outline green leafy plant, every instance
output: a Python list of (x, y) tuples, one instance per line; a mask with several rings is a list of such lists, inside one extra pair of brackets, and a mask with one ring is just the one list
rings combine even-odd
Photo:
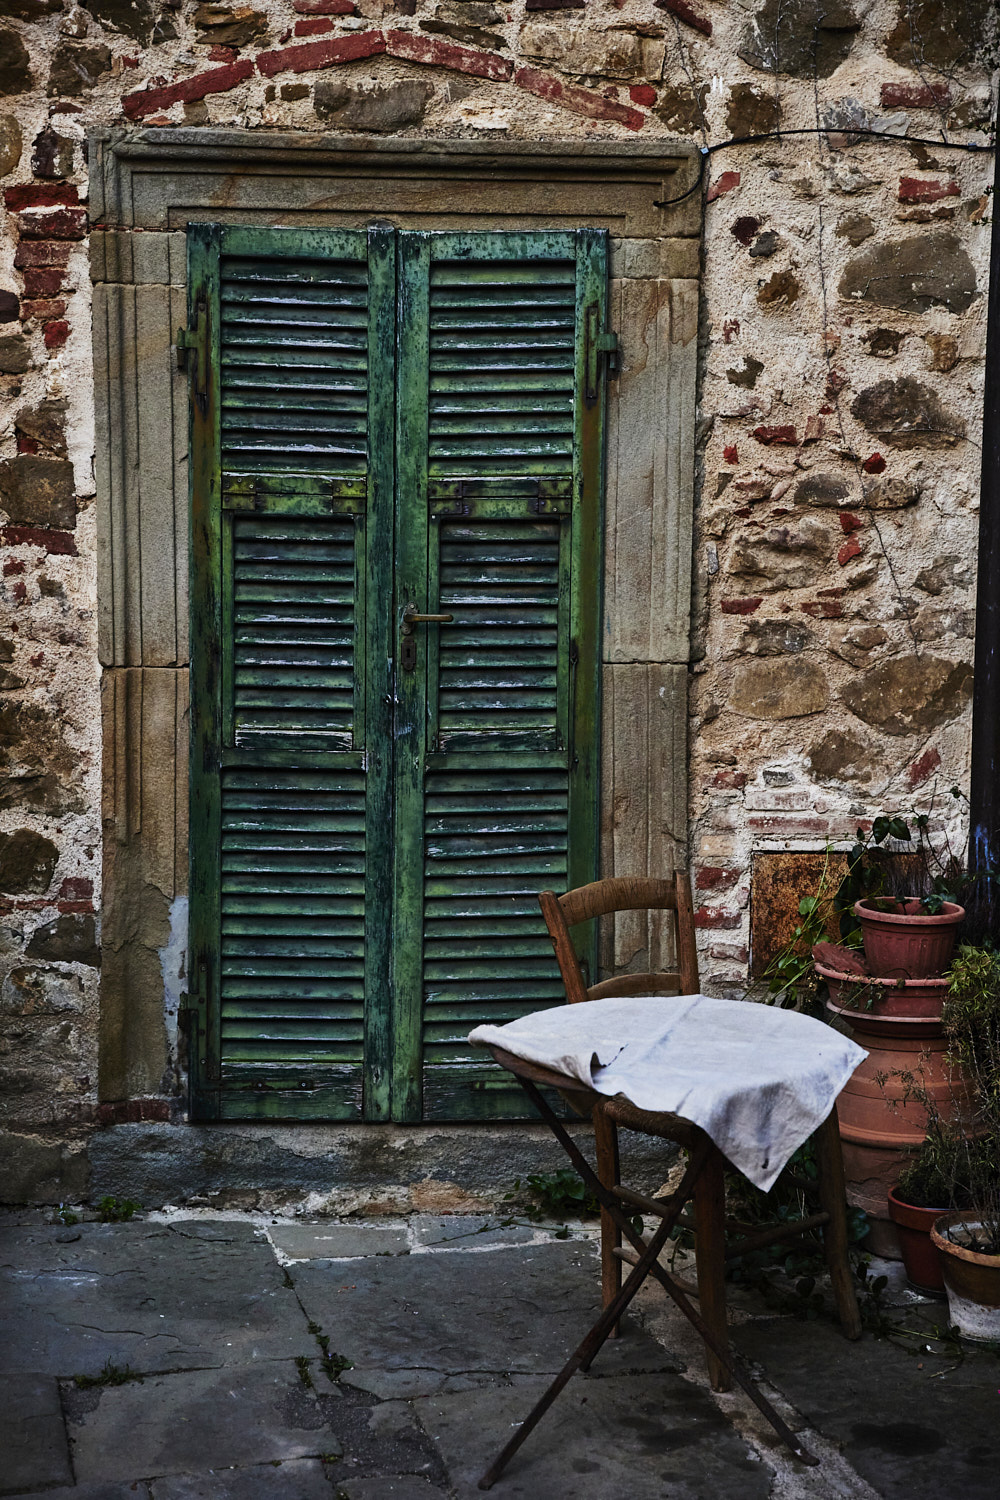
[(139, 1202), (128, 1198), (119, 1199), (112, 1195), (106, 1195), (99, 1200), (97, 1207), (100, 1223), (122, 1223), (131, 1221), (136, 1213), (140, 1211), (142, 1206)]
[[(861, 948), (861, 928), (853, 907), (858, 900), (870, 900), (882, 909), (896, 909), (904, 896), (918, 896), (928, 914), (940, 914), (945, 900), (955, 900), (969, 882), (962, 863), (947, 845), (939, 850), (929, 839), (930, 815), (926, 813), (907, 815), (883, 813), (875, 817), (869, 831), (857, 827), (855, 841), (846, 852), (846, 869), (837, 881), (830, 862), (836, 847), (829, 843), (817, 891), (799, 899), (798, 921), (789, 940), (775, 956), (765, 972), (770, 1004), (818, 1010), (809, 991), (813, 978), (812, 946), (836, 932), (845, 946)], [(953, 796), (961, 796), (958, 787), (950, 789)]]
[(572, 1169), (562, 1168), (550, 1173), (529, 1174), (526, 1179), (515, 1178), (512, 1191), (505, 1195), (504, 1201), (510, 1202), (522, 1197), (525, 1188), (530, 1197), (523, 1207), (524, 1216), (533, 1222), (570, 1217), (583, 1218), (596, 1216), (601, 1210), (596, 1196)]
[(55, 1221), (67, 1227), (74, 1226), (80, 1222), (79, 1216), (65, 1204), (60, 1203), (54, 1214)]

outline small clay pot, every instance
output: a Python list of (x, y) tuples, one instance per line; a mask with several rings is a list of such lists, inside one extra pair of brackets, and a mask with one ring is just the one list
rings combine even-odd
[(938, 1207), (927, 1208), (909, 1204), (897, 1197), (895, 1189), (890, 1189), (888, 1196), (889, 1215), (895, 1224), (908, 1282), (915, 1290), (938, 1297), (944, 1296), (945, 1286), (938, 1250), (931, 1238), (931, 1231), (936, 1220), (948, 1211)]
[(971, 1250), (961, 1243), (962, 1227), (981, 1228), (973, 1212), (946, 1214), (936, 1220), (931, 1231), (931, 1238), (939, 1253), (948, 1300), (950, 1322), (969, 1340), (1000, 1341), (1000, 1254), (987, 1255)]
[(861, 923), (865, 955), (870, 972), (878, 977), (912, 979), (941, 976), (950, 964), (957, 930), (966, 912), (957, 903), (945, 902), (941, 914), (932, 915), (925, 912), (918, 897), (896, 903), (896, 911), (879, 910), (876, 903), (867, 899), (856, 902), (853, 908)]
[(827, 984), (831, 1003), (847, 1009), (866, 1012), (876, 1016), (891, 1016), (940, 1018), (949, 981), (945, 978), (902, 980), (873, 976), (862, 976), (835, 971), (817, 961), (814, 970)]

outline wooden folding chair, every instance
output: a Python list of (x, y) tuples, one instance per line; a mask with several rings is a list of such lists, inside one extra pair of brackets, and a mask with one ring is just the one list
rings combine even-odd
[[(606, 1338), (618, 1333), (620, 1316), (648, 1274), (653, 1274), (703, 1337), (712, 1389), (729, 1390), (733, 1380), (744, 1389), (791, 1451), (804, 1462), (816, 1464), (733, 1356), (728, 1340), (724, 1276), (727, 1263), (748, 1252), (822, 1228), (826, 1258), (842, 1329), (848, 1338), (860, 1337), (861, 1323), (849, 1262), (843, 1168), (835, 1107), (815, 1134), (821, 1213), (763, 1232), (726, 1220), (724, 1194), (724, 1157), (701, 1128), (676, 1114), (640, 1110), (621, 1095), (605, 1098), (579, 1082), (493, 1047), (494, 1059), (515, 1074), (601, 1203), (602, 1314), (562, 1371), (479, 1483), (487, 1490), (573, 1373), (587, 1368)], [(557, 897), (551, 890), (540, 893), (539, 900), (553, 943), (569, 1003), (623, 996), (699, 993), (698, 962), (688, 873), (679, 870), (673, 879), (616, 878), (599, 881)], [(569, 934), (572, 927), (595, 918), (637, 909), (673, 912), (678, 970), (667, 973), (627, 973), (587, 987)], [(620, 1181), (618, 1127), (659, 1137), (689, 1150), (689, 1164), (676, 1191), (670, 1198), (653, 1200), (624, 1186)], [(578, 1113), (590, 1115), (595, 1130), (596, 1174), (541, 1093), (540, 1085), (557, 1089)], [(658, 1263), (676, 1224), (694, 1229), (697, 1288), (686, 1286)], [(635, 1232), (622, 1204), (661, 1221), (649, 1242)], [(726, 1230), (743, 1236), (726, 1248)], [(623, 1287), (622, 1261), (633, 1268)], [(696, 1297), (700, 1310), (692, 1308), (688, 1295)], [(633, 1248), (622, 1248), (623, 1236)]]

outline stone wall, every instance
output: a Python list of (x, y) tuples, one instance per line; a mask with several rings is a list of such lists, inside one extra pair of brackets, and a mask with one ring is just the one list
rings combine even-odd
[[(97, 125), (203, 125), (482, 139), (682, 138), (699, 144), (823, 125), (836, 133), (729, 146), (708, 158), (704, 237), (689, 834), (707, 989), (740, 993), (746, 982), (751, 856), (758, 849), (814, 848), (883, 810), (928, 809), (960, 844), (963, 816), (946, 789), (967, 786), (981, 401), (993, 159), (936, 143), (988, 143), (996, 56), (996, 6), (989, 0), (454, 0), (263, 0), (247, 5), (164, 0), (0, 0), (0, 522), (3, 526), (0, 743), (7, 779), (0, 790), (0, 1065), (7, 1152), (0, 1197), (67, 1197), (86, 1190), (85, 1135), (99, 1119), (165, 1119), (176, 1106), (174, 1057), (158, 1090), (99, 1103), (100, 677), (96, 644), (94, 408), (85, 133)], [(143, 992), (175, 963), (168, 897), (151, 873)], [(854, 134), (861, 129), (911, 137), (909, 143)]]

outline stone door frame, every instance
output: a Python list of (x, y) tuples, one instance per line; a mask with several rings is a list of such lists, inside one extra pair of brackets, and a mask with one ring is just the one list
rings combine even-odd
[[(101, 130), (91, 134), (91, 255), (96, 399), (99, 651), (104, 739), (104, 844), (100, 1097), (107, 1102), (172, 1091), (178, 1086), (177, 1023), (185, 985), (187, 858), (187, 385), (175, 359), (175, 332), (185, 320), (185, 226), (189, 221), (358, 227), (381, 217), (401, 227), (497, 229), (607, 227), (612, 237), (610, 323), (619, 332), (623, 372), (611, 389), (609, 408), (604, 589), (601, 872), (664, 875), (685, 857), (688, 819), (687, 716), (701, 197), (696, 193), (665, 209), (694, 182), (701, 167), (695, 147), (636, 141), (515, 142), (370, 138), (212, 129), (149, 129), (136, 132)], [(665, 935), (644, 914), (629, 914), (603, 940), (605, 966), (669, 968)]]

